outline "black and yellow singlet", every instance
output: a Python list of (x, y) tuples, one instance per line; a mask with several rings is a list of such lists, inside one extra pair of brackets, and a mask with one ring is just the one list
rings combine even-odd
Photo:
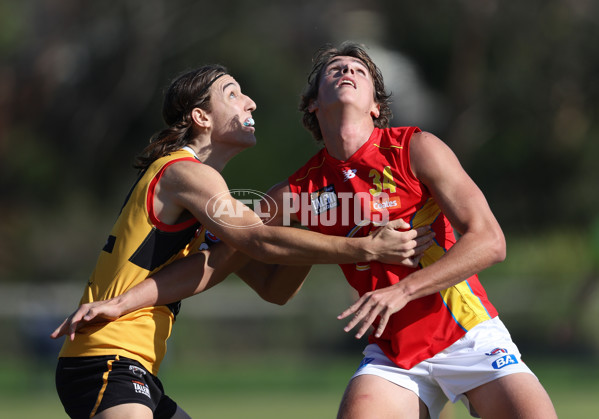
[[(159, 221), (153, 209), (155, 187), (165, 170), (171, 165), (181, 161), (192, 161), (202, 164), (194, 155), (185, 149), (156, 160), (141, 175), (131, 190), (123, 207), (98, 258), (96, 266), (84, 291), (81, 303), (108, 299), (119, 295), (141, 282), (151, 273), (179, 258), (189, 254), (192, 240), (199, 238), (200, 224), (193, 218), (175, 225), (167, 225)], [(138, 361), (153, 374), (157, 374), (161, 362), (166, 352), (166, 342), (171, 332), (178, 305), (156, 306), (141, 309), (125, 315), (113, 322), (89, 325), (76, 334), (74, 341), (66, 339), (59, 357), (74, 357), (112, 355), (121, 355)]]

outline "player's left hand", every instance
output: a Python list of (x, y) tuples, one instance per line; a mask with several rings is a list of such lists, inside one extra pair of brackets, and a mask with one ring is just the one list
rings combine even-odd
[(115, 299), (99, 301), (83, 304), (80, 306), (57, 327), (50, 337), (56, 339), (67, 334), (71, 341), (74, 340), (75, 334), (78, 330), (87, 325), (94, 323), (111, 321), (120, 317), (122, 312)]
[(336, 318), (341, 320), (353, 314), (354, 316), (344, 329), (347, 333), (362, 322), (361, 326), (355, 336), (358, 340), (362, 337), (374, 323), (377, 317), (381, 317), (374, 333), (376, 337), (381, 337), (391, 315), (402, 309), (409, 301), (408, 297), (400, 283), (391, 286), (366, 293), (347, 309)]
[(431, 230), (431, 226), (427, 225), (417, 228), (413, 228), (404, 220), (400, 218), (390, 221), (386, 224), (373, 230), (369, 235), (376, 237), (386, 245), (391, 244), (388, 254), (384, 254), (378, 260), (385, 263), (400, 265), (412, 268), (418, 267), (420, 260), (428, 248), (434, 244), (435, 233)]

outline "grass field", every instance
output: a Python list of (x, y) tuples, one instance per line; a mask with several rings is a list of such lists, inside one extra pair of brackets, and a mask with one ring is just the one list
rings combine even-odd
[[(222, 419), (236, 418), (253, 419), (300, 419), (334, 418), (340, 398), (349, 375), (354, 367), (354, 363), (346, 360), (291, 360), (282, 358), (273, 360), (233, 360), (229, 363), (208, 360), (198, 361), (184, 365), (172, 362), (164, 365), (162, 378), (168, 393), (184, 407), (193, 418)], [(551, 395), (560, 418), (569, 419), (594, 418), (599, 416), (599, 362), (568, 361), (553, 358), (528, 361)], [(52, 365), (32, 365), (17, 361), (1, 364), (0, 393), (0, 418), (40, 418), (53, 419), (66, 417), (54, 392)], [(446, 418), (460, 419), (469, 417), (462, 404), (447, 408)]]

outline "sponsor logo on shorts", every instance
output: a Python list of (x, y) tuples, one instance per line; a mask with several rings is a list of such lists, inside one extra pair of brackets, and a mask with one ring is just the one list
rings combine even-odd
[(504, 348), (496, 348), (491, 351), (487, 353), (485, 353), (485, 355), (490, 356), (494, 356), (500, 354), (507, 354), (508, 352), (508, 350)]
[(139, 393), (144, 395), (151, 399), (149, 387), (144, 383), (137, 381), (132, 381), (133, 386), (136, 393)]
[(358, 368), (358, 370), (359, 370), (365, 366), (369, 364), (373, 361), (374, 361), (374, 358), (370, 357), (365, 357), (361, 362)]
[(513, 364), (518, 364), (518, 361), (515, 355), (506, 355), (497, 359), (492, 363), (492, 367), (497, 370)]
[(129, 368), (130, 371), (135, 375), (139, 377), (141, 377), (145, 375), (146, 373), (146, 371), (142, 368), (132, 365), (130, 365)]

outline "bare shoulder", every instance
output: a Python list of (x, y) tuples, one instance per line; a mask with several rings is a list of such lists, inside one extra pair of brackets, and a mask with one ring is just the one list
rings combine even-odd
[(410, 143), (409, 149), (410, 155), (410, 162), (414, 175), (420, 180), (425, 183), (440, 175), (446, 176), (450, 173), (456, 171), (461, 172), (463, 170), (456, 156), (449, 146), (434, 134), (423, 131), (414, 134)]
[(433, 134), (425, 131), (414, 133), (410, 142), (410, 154), (431, 153), (439, 151), (451, 151), (447, 145), (440, 138)]
[(169, 166), (165, 171), (160, 181), (163, 188), (167, 188), (173, 191), (180, 191), (193, 190), (197, 192), (199, 189), (207, 191), (226, 188), (226, 182), (220, 173), (209, 165), (196, 163), (191, 161), (178, 161)]
[(192, 214), (197, 219), (203, 221), (203, 211), (206, 201), (215, 196), (228, 192), (228, 188), (220, 173), (209, 166), (191, 161), (176, 161), (165, 169), (156, 186), (154, 198), (154, 209), (160, 220), (168, 224), (173, 224), (180, 221), (182, 216), (186, 211)]

